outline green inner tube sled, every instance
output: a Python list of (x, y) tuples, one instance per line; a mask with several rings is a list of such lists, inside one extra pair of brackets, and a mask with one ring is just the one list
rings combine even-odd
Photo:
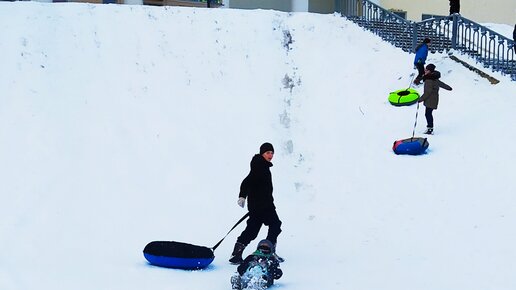
[(388, 98), (390, 103), (395, 106), (406, 106), (411, 105), (417, 102), (420, 96), (417, 90), (410, 88), (406, 89), (403, 89), (395, 91), (390, 93)]

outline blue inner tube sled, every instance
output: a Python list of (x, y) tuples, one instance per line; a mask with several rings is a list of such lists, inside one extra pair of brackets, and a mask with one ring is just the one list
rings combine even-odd
[(418, 137), (414, 137), (395, 141), (393, 145), (393, 150), (395, 154), (418, 155), (425, 153), (426, 149), (429, 147), (429, 143), (426, 138)]
[(196, 270), (206, 268), (214, 259), (214, 254), (213, 249), (206, 247), (172, 241), (153, 241), (146, 245), (143, 251), (144, 256), (149, 263), (156, 266), (188, 270)]
[(152, 265), (163, 267), (190, 270), (196, 270), (205, 268), (211, 264), (215, 257), (214, 252), (215, 250), (229, 234), (236, 227), (250, 215), (248, 211), (229, 231), (217, 244), (211, 248), (173, 241), (153, 241), (146, 245), (143, 251), (144, 256), (148, 262)]

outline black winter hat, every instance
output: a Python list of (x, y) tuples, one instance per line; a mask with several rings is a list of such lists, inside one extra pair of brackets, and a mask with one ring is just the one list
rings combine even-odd
[(262, 240), (258, 243), (257, 250), (259, 250), (263, 253), (265, 254), (269, 254), (273, 252), (274, 245), (269, 240), (263, 239), (265, 240)]
[(433, 72), (435, 70), (436, 66), (433, 64), (428, 64), (426, 67), (426, 69)]
[(259, 155), (260, 153), (260, 155), (268, 151), (273, 151), (274, 153), (274, 149), (272, 144), (267, 142), (265, 143), (263, 143), (260, 147)]

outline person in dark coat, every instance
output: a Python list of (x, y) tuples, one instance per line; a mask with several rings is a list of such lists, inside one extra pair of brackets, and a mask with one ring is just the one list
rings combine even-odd
[(514, 49), (516, 53), (516, 24), (515, 24), (513, 32), (513, 41), (515, 42), (514, 45)]
[(450, 15), (457, 13), (460, 13), (460, 0), (450, 0)]
[(268, 287), (274, 284), (274, 280), (280, 279), (282, 277), (283, 273), (280, 267), (279, 260), (274, 256), (273, 249), (274, 247), (271, 241), (265, 240), (261, 240), (258, 244), (256, 251), (245, 258), (241, 264), (237, 268), (238, 274), (231, 277), (232, 289), (238, 289), (247, 288), (251, 279), (253, 278), (261, 278), (261, 283), (265, 284), (264, 286)]
[(275, 252), (277, 238), (281, 232), (281, 222), (276, 211), (274, 203), (272, 177), (270, 169), (273, 165), (271, 161), (274, 155), (274, 149), (271, 143), (265, 143), (260, 146), (259, 154), (254, 155), (250, 164), (251, 169), (248, 175), (241, 183), (238, 204), (240, 207), (244, 207), (247, 198), (247, 205), (249, 213), (249, 217), (246, 228), (237, 239), (229, 261), (234, 264), (238, 264), (242, 262), (242, 254), (245, 248), (250, 242), (256, 238), (263, 224), (268, 226), (267, 240), (273, 243), (274, 247), (274, 255), (281, 260)]
[(426, 108), (425, 112), (425, 116), (427, 121), (427, 131), (423, 134), (433, 134), (434, 127), (433, 110), (437, 110), (439, 99), (439, 88), (443, 88), (451, 91), (452, 89), (450, 86), (439, 80), (441, 76), (440, 72), (435, 70), (435, 64), (428, 64), (425, 69), (425, 75), (423, 76), (424, 86), (424, 93), (419, 97), (419, 102), (423, 102)]
[(428, 38), (426, 38), (416, 47), (415, 52), (414, 65), (417, 69), (418, 70), (418, 74), (414, 81), (414, 84), (419, 85), (423, 77), (425, 70), (424, 72), (424, 67), (428, 54), (428, 44), (432, 41)]

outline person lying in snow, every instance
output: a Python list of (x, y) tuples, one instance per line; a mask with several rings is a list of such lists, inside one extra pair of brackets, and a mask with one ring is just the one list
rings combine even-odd
[(273, 250), (274, 246), (269, 240), (263, 240), (258, 243), (257, 250), (245, 258), (241, 264), (237, 268), (238, 274), (231, 277), (232, 289), (245, 289), (249, 288), (254, 289), (264, 289), (274, 284), (274, 280), (281, 279), (283, 273), (280, 268), (279, 261), (274, 254)]

